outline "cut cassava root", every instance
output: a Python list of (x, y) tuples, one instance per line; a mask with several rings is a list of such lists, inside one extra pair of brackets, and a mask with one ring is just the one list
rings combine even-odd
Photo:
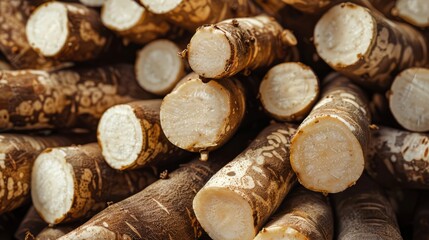
[(64, 3), (54, 1), (43, 4), (36, 9), (29, 18), (26, 27), (26, 34), (29, 42), (32, 47), (41, 54), (47, 57), (53, 57), (65, 61), (82, 61), (94, 59), (101, 55), (108, 47), (111, 41), (111, 37), (108, 32), (104, 29), (97, 12), (80, 4)]
[(210, 151), (220, 147), (228, 141), (238, 129), (244, 117), (246, 108), (246, 93), (242, 84), (236, 79), (223, 79), (220, 81), (211, 80), (205, 84), (200, 78), (196, 78), (183, 83), (176, 89), (165, 97), (161, 105), (160, 116), (161, 125), (164, 132), (169, 141), (178, 147), (193, 152), (201, 152)]
[(378, 130), (374, 130), (371, 141), (366, 168), (367, 172), (375, 179), (384, 186), (390, 187), (397, 186), (412, 188), (429, 189), (429, 136), (426, 134), (416, 133), (384, 127), (380, 127)]
[(46, 148), (50, 147), (67, 146), (76, 143), (85, 143), (90, 138), (83, 136), (84, 137), (71, 136), (69, 137), (57, 135), (53, 136), (31, 136), (16, 134), (1, 134), (0, 137), (0, 213), (10, 211), (26, 203), (30, 198), (31, 176), (31, 170), (37, 155)]
[(99, 7), (103, 6), (103, 4), (107, 1), (105, 0), (79, 0), (81, 3), (87, 6), (92, 7)]
[(429, 2), (425, 0), (397, 0), (395, 4), (394, 10), (400, 18), (404, 19), (407, 22), (415, 26), (424, 28), (429, 26), (429, 19), (428, 15), (429, 7)]
[(170, 24), (149, 12), (133, 0), (106, 0), (106, 1), (102, 8), (101, 19), (105, 26), (128, 41), (140, 44), (147, 43), (157, 38), (165, 36), (171, 29)]
[(138, 99), (150, 98), (153, 96), (139, 87), (134, 75), (132, 66), (123, 64), (114, 65), (95, 68), (83, 68), (59, 71), (51, 73), (33, 70), (0, 71), (0, 122), (0, 130), (7, 130), (11, 129), (20, 130), (45, 129), (78, 127), (95, 128), (103, 112), (108, 108), (114, 105), (128, 102)]
[(296, 177), (289, 163), (289, 149), (290, 139), (295, 132), (295, 128), (289, 125), (275, 124), (268, 127), (259, 134), (249, 147), (214, 175), (197, 194), (193, 201), (193, 208), (198, 220), (209, 236), (216, 240), (221, 239), (253, 239), (267, 219), (277, 208), (283, 199), (296, 182)]
[(159, 113), (161, 104), (161, 100), (144, 100), (121, 105), (117, 105), (109, 109), (105, 112), (100, 120), (98, 127), (98, 141), (102, 149), (102, 153), (107, 163), (113, 168), (121, 170), (139, 168), (150, 165), (162, 164), (168, 160), (173, 158), (178, 160), (180, 156), (185, 156), (185, 151), (178, 148), (169, 142), (162, 131), (160, 124)]
[(395, 79), (388, 93), (389, 107), (394, 117), (402, 127), (411, 131), (421, 132), (425, 132), (429, 131), (429, 75), (429, 69), (425, 68), (409, 68), (409, 69), (402, 71)]
[(318, 22), (314, 31), (314, 40), (318, 54), (335, 70), (347, 75), (353, 79), (364, 85), (376, 88), (387, 89), (390, 85), (393, 78), (398, 72), (409, 67), (417, 66), (415, 67), (424, 66), (428, 61), (428, 47), (423, 36), (411, 27), (401, 23), (393, 22), (385, 18), (376, 12), (360, 6), (350, 3), (343, 3), (331, 8)]
[(382, 191), (380, 187), (364, 175), (357, 184), (344, 192), (332, 195), (334, 202), (336, 217), (338, 223), (336, 231), (338, 240), (361, 239), (379, 239), (402, 240), (402, 238), (397, 223), (395, 214), (390, 203)]
[(277, 239), (300, 240), (332, 240), (334, 233), (334, 222), (332, 210), (329, 202), (327, 198), (321, 194), (310, 191), (302, 187), (299, 187), (288, 194), (286, 198), (270, 222), (266, 224), (256, 237), (255, 240), (268, 240)]
[(167, 179), (160, 179), (142, 191), (118, 203), (111, 205), (80, 227), (61, 238), (61, 240), (112, 239), (169, 239), (173, 240), (194, 239), (198, 239), (202, 234), (202, 230), (196, 218), (192, 209), (192, 201), (196, 193), (200, 190), (210, 177), (214, 174), (223, 166), (237, 155), (247, 144), (250, 136), (248, 134), (244, 136), (240, 134), (232, 139), (228, 144), (218, 151), (212, 153), (209, 160), (204, 162), (196, 159), (187, 164), (183, 165), (178, 169), (170, 173)]
[(263, 15), (257, 17), (230, 19), (214, 24), (200, 27), (191, 39), (187, 49), (187, 56), (189, 64), (193, 71), (203, 77), (219, 79), (232, 76), (245, 69), (251, 70), (270, 65), (277, 61), (282, 61), (294, 53), (289, 46), (295, 46), (297, 42), (296, 38), (290, 31), (286, 30), (273, 18)]
[(327, 77), (322, 96), (320, 100), (306, 119), (302, 122), (292, 140), (291, 147), (291, 164), (298, 177), (299, 182), (310, 190), (328, 193), (334, 193), (342, 191), (354, 184), (360, 177), (364, 169), (366, 155), (370, 137), (370, 114), (366, 97), (362, 91), (356, 86), (351, 83), (349, 79), (340, 75), (333, 74)]
[(179, 56), (180, 48), (173, 42), (168, 40), (160, 39), (147, 44), (144, 48), (137, 53), (137, 58), (135, 64), (136, 77), (141, 87), (147, 91), (159, 95), (166, 95), (174, 88), (177, 83), (185, 74), (185, 64), (183, 59)]
[(31, 185), (32, 189), (31, 194), (34, 206), (42, 218), (49, 224), (56, 224), (62, 222), (68, 222), (86, 218), (93, 215), (107, 206), (107, 202), (116, 202), (138, 192), (156, 180), (156, 178), (151, 171), (146, 170), (140, 171), (119, 172), (109, 167), (105, 162), (102, 156), (100, 147), (95, 143), (79, 146), (47, 149), (38, 156), (33, 167), (31, 179)]
[(307, 66), (301, 63), (292, 62), (280, 64), (270, 69), (264, 78), (260, 85), (259, 94), (261, 102), (265, 110), (273, 117), (278, 120), (285, 121), (299, 121), (306, 117), (317, 100), (319, 93), (319, 84), (318, 79), (314, 72)]

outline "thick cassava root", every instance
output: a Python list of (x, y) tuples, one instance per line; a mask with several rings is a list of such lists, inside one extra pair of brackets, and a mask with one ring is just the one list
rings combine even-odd
[(193, 206), (197, 219), (210, 237), (217, 240), (224, 239), (253, 239), (271, 214), (277, 209), (283, 199), (296, 182), (296, 177), (289, 163), (289, 148), (290, 140), (296, 129), (291, 125), (275, 124), (268, 127), (260, 133), (248, 148), (214, 175), (198, 193), (193, 201)]
[(347, 78), (339, 75), (333, 74), (328, 77), (320, 100), (306, 119), (302, 122), (292, 140), (291, 149), (291, 164), (298, 177), (299, 182), (309, 189), (316, 191), (327, 193), (334, 193), (342, 191), (354, 184), (360, 177), (364, 169), (366, 155), (370, 137), (370, 114), (366, 97), (362, 91)]
[(137, 58), (135, 64), (136, 77), (141, 87), (149, 92), (159, 95), (165, 95), (171, 92), (177, 83), (185, 74), (185, 64), (183, 59), (179, 56), (180, 48), (173, 42), (168, 40), (160, 39), (147, 44), (144, 48), (137, 53)]
[(197, 159), (183, 166), (169, 174), (168, 178), (159, 180), (154, 183), (142, 191), (118, 203), (111, 205), (106, 209), (75, 230), (60, 239), (62, 240), (97, 239), (137, 239), (141, 238), (148, 239), (175, 239), (179, 240), (188, 239), (198, 239), (202, 234), (202, 230), (196, 218), (192, 209), (192, 201), (196, 193), (200, 190), (210, 177), (229, 161), (239, 154), (246, 145), (248, 138), (241, 135), (233, 139), (219, 151), (212, 153), (209, 160), (204, 162)]
[(374, 130), (369, 149), (368, 162), (366, 166), (367, 172), (375, 179), (384, 186), (390, 187), (397, 186), (412, 188), (429, 189), (429, 138), (428, 134), (414, 133), (381, 126), (378, 130)]
[(53, 57), (65, 61), (83, 61), (97, 58), (107, 49), (111, 41), (111, 37), (108, 32), (104, 29), (97, 12), (80, 4), (68, 3), (63, 3), (55, 1), (43, 4), (34, 11), (29, 18), (26, 27), (26, 35), (29, 42), (32, 47), (41, 54), (47, 57)]
[(109, 109), (105, 112), (100, 120), (98, 127), (98, 141), (102, 149), (102, 153), (106, 161), (111, 167), (121, 170), (139, 168), (150, 165), (165, 164), (170, 159), (174, 159), (178, 160), (180, 156), (184, 156), (186, 152), (171, 144), (168, 140), (161, 129), (159, 113), (160, 112), (161, 100), (144, 100), (121, 105), (117, 105)]
[(35, 160), (39, 153), (43, 151), (45, 148), (52, 147), (67, 146), (76, 143), (85, 143), (88, 139), (85, 137), (80, 137), (72, 136), (68, 137), (59, 135), (53, 136), (31, 136), (15, 134), (1, 134), (0, 137), (0, 213), (10, 211), (26, 203), (30, 198), (31, 176), (31, 170)]
[(395, 4), (394, 10), (399, 17), (403, 19), (407, 22), (415, 26), (424, 28), (429, 26), (429, 18), (427, 14), (429, 10), (429, 2), (425, 0), (397, 0)]
[(237, 130), (241, 123), (244, 117), (246, 108), (246, 93), (242, 84), (236, 79), (223, 79), (220, 81), (211, 80), (205, 84), (200, 78), (196, 78), (183, 83), (171, 93), (166, 96), (162, 103), (160, 113), (161, 125), (164, 132), (169, 141), (178, 147), (193, 152), (201, 152), (210, 151), (218, 148), (227, 142)]
[(128, 102), (138, 99), (150, 98), (152, 95), (146, 92), (138, 86), (131, 65), (114, 65), (95, 68), (85, 68), (69, 70), (63, 70), (51, 73), (44, 71), (29, 70), (11, 71), (0, 71), (0, 126), (0, 130), (7, 130), (11, 129), (22, 130), (80, 127), (95, 128), (103, 112), (108, 108), (114, 105)]
[(336, 231), (338, 240), (361, 239), (379, 239), (402, 240), (402, 238), (397, 223), (395, 214), (389, 201), (384, 194), (379, 186), (372, 181), (368, 177), (364, 175), (355, 186), (341, 193), (332, 195), (334, 202), (337, 223), (338, 223)]
[(268, 71), (260, 85), (259, 94), (261, 102), (266, 112), (276, 119), (282, 121), (299, 121), (306, 117), (318, 99), (319, 93), (319, 84), (318, 79), (314, 72), (307, 66), (298, 62), (290, 62), (277, 65)]
[(255, 17), (231, 19), (220, 22), (216, 24), (200, 27), (191, 39), (187, 49), (187, 56), (191, 69), (202, 77), (220, 79), (230, 77), (245, 69), (250, 70), (270, 65), (277, 61), (284, 61), (294, 53), (289, 46), (295, 46), (297, 42), (296, 38), (290, 31), (286, 30), (273, 18), (263, 15)]
[(172, 28), (170, 24), (156, 16), (152, 14), (133, 0), (106, 0), (102, 8), (101, 19), (104, 25), (111, 30), (128, 41), (140, 44), (144, 44), (158, 38), (166, 35)]
[(290, 193), (283, 202), (279, 209), (272, 218), (270, 222), (266, 224), (256, 237), (255, 240), (287, 239), (290, 240), (332, 240), (334, 233), (334, 222), (332, 210), (327, 198), (321, 194), (310, 191), (302, 187), (299, 187)]
[(42, 218), (50, 224), (55, 224), (63, 222), (68, 222), (86, 218), (93, 215), (106, 207), (108, 202), (116, 202), (138, 192), (156, 180), (156, 176), (149, 170), (120, 172), (110, 168), (104, 160), (99, 147), (95, 142), (87, 145), (47, 149), (38, 156), (33, 167), (31, 179), (31, 185), (32, 189), (31, 194), (34, 206)]
[(314, 33), (314, 40), (318, 54), (335, 70), (344, 74), (364, 85), (380, 89), (387, 89), (390, 85), (393, 78), (398, 72), (407, 68), (423, 66), (428, 63), (428, 47), (422, 34), (405, 24), (390, 21), (376, 12), (360, 6), (350, 3), (343, 3), (332, 8), (320, 19), (315, 28)]
[(20, 240), (26, 240), (30, 238), (31, 236), (35, 236), (39, 234), (48, 224), (41, 218), (40, 217), (36, 211), (33, 206), (31, 206), (18, 228), (14, 235), (15, 239)]
[(428, 96), (429, 88), (429, 69), (425, 68), (410, 68), (397, 75), (388, 93), (389, 107), (393, 115), (399, 124), (406, 129), (417, 132), (425, 132), (429, 131), (429, 94)]

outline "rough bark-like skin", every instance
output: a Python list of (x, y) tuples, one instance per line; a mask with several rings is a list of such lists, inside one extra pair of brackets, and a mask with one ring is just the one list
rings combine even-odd
[[(254, 229), (247, 230), (252, 232), (254, 237), (269, 217), (278, 207), (286, 195), (296, 182), (296, 177), (290, 165), (289, 158), (289, 151), (290, 139), (296, 130), (294, 126), (283, 124), (273, 124), (262, 131), (250, 145), (250, 146), (213, 176), (207, 183), (202, 190), (207, 191), (211, 189), (223, 189), (231, 191), (235, 193), (240, 197), (246, 200), (253, 212), (254, 224)], [(234, 218), (234, 216), (224, 216), (227, 218)]]
[(394, 212), (390, 203), (378, 185), (372, 181), (364, 174), (356, 185), (338, 194), (330, 195), (333, 197), (337, 223), (336, 230), (338, 240), (363, 239), (379, 239), (402, 240)]
[(429, 138), (428, 134), (416, 133), (385, 127), (381, 127), (372, 133), (372, 139), (369, 150), (368, 163), (366, 167), (367, 172), (378, 182), (383, 185), (392, 187), (400, 185), (401, 187), (412, 188), (429, 189)]
[[(391, 21), (376, 12), (366, 9), (371, 15), (375, 22), (375, 34), (371, 44), (367, 52), (361, 56), (359, 56), (360, 60), (351, 65), (336, 65), (330, 64), (330, 59), (323, 59), (337, 71), (342, 73), (348, 76), (360, 84), (380, 89), (387, 89), (390, 85), (394, 77), (401, 71), (407, 68), (425, 66), (428, 62), (428, 47), (423, 35), (411, 27), (405, 24)], [(354, 8), (359, 6), (349, 3), (341, 5), (345, 8)]]
[(321, 194), (310, 191), (302, 187), (299, 187), (291, 192), (283, 202), (278, 211), (271, 217), (271, 221), (265, 225), (258, 235), (256, 239), (260, 240), (265, 238), (265, 232), (275, 231), (278, 227), (284, 231), (288, 229), (294, 229), (309, 240), (332, 240), (334, 233), (334, 222), (332, 208), (326, 197)]
[(12, 134), (1, 134), (0, 137), (0, 213), (10, 211), (24, 204), (30, 197), (30, 190), (31, 172), (34, 161), (40, 152), (49, 147), (67, 146), (76, 143), (85, 143), (84, 139), (74, 138), (69, 138), (62, 136), (50, 136), (42, 137)]
[(301, 11), (308, 13), (316, 13), (322, 10), (334, 0), (281, 0), (284, 2), (288, 4)]
[(103, 112), (108, 108), (114, 105), (151, 97), (151, 95), (142, 90), (136, 81), (132, 65), (113, 65), (96, 68), (86, 68), (71, 70), (63, 70), (52, 73), (48, 73), (44, 71), (27, 70), (15, 71), (0, 71), (0, 117), (0, 130), (7, 130), (12, 129), (21, 130), (63, 128), (68, 128), (76, 126), (95, 128)]
[[(274, 18), (262, 15), (256, 17), (246, 18), (229, 19), (215, 24), (201, 27), (196, 31), (215, 31), (213, 30), (221, 31), (230, 44), (231, 50), (231, 55), (225, 66), (225, 70), (220, 74), (211, 78), (219, 79), (233, 76), (243, 70), (253, 70), (262, 67), (271, 65), (277, 61), (282, 61), (290, 57), (295, 53), (291, 49), (292, 44), (289, 40), (289, 37), (294, 37), (290, 31), (284, 29)], [(192, 40), (188, 47), (188, 53), (192, 51)], [(205, 76), (199, 73), (203, 77)]]
[[(72, 205), (67, 214), (61, 218), (56, 220), (55, 224), (69, 222), (90, 217), (107, 207), (108, 202), (118, 202), (140, 191), (152, 183), (156, 180), (156, 176), (149, 170), (129, 171), (123, 172), (115, 170), (109, 167), (102, 156), (100, 148), (97, 143), (86, 144), (88, 145), (56, 148), (64, 153), (66, 162), (71, 165), (74, 175), (74, 195)], [(43, 212), (35, 206), (43, 219)], [(53, 149), (48, 149), (43, 152), (49, 152)], [(37, 191), (37, 189), (32, 189), (32, 191)]]
[(106, 209), (95, 216), (83, 225), (60, 239), (64, 240), (67, 239), (73, 240), (86, 239), (149, 239), (153, 240), (160, 239), (178, 240), (189, 239), (198, 239), (202, 234), (202, 229), (195, 216), (192, 207), (192, 201), (196, 194), (210, 178), (216, 172), (229, 161), (235, 157), (246, 146), (249, 135), (246, 136), (240, 135), (233, 139), (225, 146), (221, 149), (211, 154), (208, 161), (201, 161), (197, 159), (187, 164), (181, 166), (179, 169), (172, 172), (167, 179), (161, 179), (151, 185), (142, 191), (118, 203), (111, 205)]
[[(203, 24), (211, 24), (219, 22), (225, 19), (236, 17), (245, 17), (255, 15), (261, 12), (251, 1), (243, 0), (227, 0), (229, 1), (221, 0), (182, 0), (177, 6), (177, 7), (172, 10), (161, 14), (163, 17), (176, 25), (180, 26), (192, 32)], [(148, 6), (148, 2), (153, 0), (139, 0), (150, 12), (151, 8)]]
[(426, 191), (426, 193), (421, 194), (415, 213), (413, 224), (413, 240), (429, 240), (429, 196)]
[(35, 240), (55, 240), (63, 236), (77, 228), (80, 225), (74, 224), (66, 224), (68, 225), (63, 225), (52, 227), (47, 227), (42, 230), (36, 237)]
[[(185, 156), (186, 152), (170, 143), (161, 129), (159, 111), (160, 113), (161, 100), (147, 100), (143, 101), (132, 102), (127, 104), (133, 109), (134, 115), (130, 117), (139, 119), (143, 134), (143, 145), (137, 158), (136, 161), (120, 170), (141, 168), (150, 165), (156, 165), (160, 164), (163, 165), (163, 162), (167, 162), (168, 160), (173, 158), (177, 159), (182, 156)], [(98, 133), (98, 138), (100, 138), (100, 133)]]
[(31, 12), (34, 8), (32, 1), (24, 0), (2, 0), (0, 3), (0, 50), (14, 67), (18, 69), (52, 69), (59, 65), (59, 63), (50, 59), (45, 58), (32, 49), (26, 38), (25, 27), (26, 22)]
[(40, 217), (37, 213), (34, 207), (30, 207), (26, 215), (20, 224), (17, 231), (16, 231), (14, 235), (15, 239), (19, 240), (23, 240), (28, 238), (31, 238), (31, 236), (35, 236), (45, 228), (48, 224), (44, 221)]
[[(112, 41), (112, 37), (102, 24), (99, 15), (96, 11), (81, 4), (67, 3), (61, 3), (67, 8), (68, 30), (68, 34), (67, 39), (59, 52), (54, 55), (54, 58), (64, 61), (85, 61), (97, 58), (99, 56), (106, 51)], [(38, 7), (35, 11), (37, 11), (50, 4), (49, 2)], [(34, 50), (38, 51), (40, 50), (36, 49)]]

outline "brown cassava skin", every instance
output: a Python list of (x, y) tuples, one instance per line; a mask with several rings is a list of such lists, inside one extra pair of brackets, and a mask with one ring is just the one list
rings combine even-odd
[[(104, 160), (100, 148), (97, 143), (76, 146), (56, 148), (55, 150), (59, 150), (63, 152), (65, 160), (72, 167), (74, 182), (74, 193), (72, 206), (67, 213), (62, 218), (56, 219), (55, 224), (69, 222), (90, 217), (107, 207), (108, 202), (118, 202), (140, 191), (155, 181), (156, 177), (151, 170), (130, 171), (124, 172), (118, 171), (110, 168)], [(43, 211), (36, 208), (42, 218), (44, 218)], [(48, 153), (53, 150), (49, 148), (41, 154)], [(32, 189), (33, 192), (38, 189)]]
[(58, 225), (60, 226), (48, 227), (44, 228), (35, 238), (35, 240), (55, 240), (65, 235), (75, 229), (79, 226), (79, 224), (73, 223), (74, 224)]
[[(265, 66), (269, 66), (277, 61), (282, 61), (289, 58), (296, 53), (290, 47), (296, 43), (290, 42), (290, 37), (294, 38), (293, 34), (289, 31), (284, 29), (274, 18), (264, 15), (260, 15), (255, 17), (230, 19), (211, 25), (204, 25), (196, 31), (221, 31), (230, 44), (231, 50), (231, 54), (224, 71), (216, 76), (210, 76), (211, 78), (220, 79), (232, 76), (243, 70), (253, 70)], [(192, 38), (190, 43), (187, 48), (188, 54), (188, 62), (193, 53)], [(204, 78), (204, 74), (198, 73)], [(192, 64), (190, 61), (190, 66), (192, 69)]]
[[(186, 156), (186, 152), (170, 143), (161, 129), (159, 111), (160, 113), (161, 100), (145, 100), (128, 103), (127, 105), (133, 109), (134, 115), (133, 117), (139, 119), (143, 134), (143, 145), (137, 158), (133, 163), (118, 170), (126, 170), (141, 168), (150, 165), (161, 165), (168, 162), (168, 160), (173, 158), (177, 159), (181, 157)], [(101, 145), (100, 136), (100, 129), (98, 129), (98, 142), (104, 151), (105, 147)]]
[(37, 156), (41, 152), (46, 148), (50, 147), (67, 146), (76, 143), (85, 143), (87, 139), (86, 137), (69, 137), (57, 135), (55, 136), (33, 136), (14, 134), (1, 134), (0, 139), (0, 213), (10, 211), (24, 204), (30, 199), (31, 175), (32, 167)]
[(421, 193), (420, 197), (419, 198), (419, 202), (415, 210), (415, 213), (413, 223), (413, 240), (429, 240), (429, 196), (426, 191), (425, 193)]
[[(94, 10), (87, 7), (82, 4), (72, 3), (61, 3), (67, 8), (68, 30), (68, 36), (62, 48), (52, 57), (64, 61), (85, 61), (97, 58), (99, 56), (107, 50), (112, 40), (112, 36), (104, 27), (101, 22), (99, 14)], [(49, 2), (38, 7), (35, 12), (50, 4)], [(38, 48), (34, 49), (41, 54), (43, 54)]]
[(334, 201), (335, 212), (338, 225), (336, 231), (338, 240), (361, 239), (379, 239), (402, 240), (402, 238), (397, 223), (395, 214), (391, 205), (379, 186), (364, 174), (356, 185), (341, 193), (331, 195)]
[[(232, 161), (216, 173), (204, 186), (201, 191), (209, 192), (211, 188), (217, 191), (220, 189), (227, 190), (235, 193), (239, 197), (244, 199), (249, 205), (252, 210), (254, 228), (247, 231), (253, 231), (254, 237), (269, 217), (278, 207), (291, 188), (296, 184), (296, 177), (289, 163), (289, 150), (290, 140), (296, 129), (293, 125), (279, 124), (274, 124), (264, 129), (246, 149)], [(205, 212), (196, 212), (197, 216)], [(194, 200), (194, 207), (197, 202)], [(234, 216), (224, 216), (229, 217), (234, 218)], [(204, 204), (199, 201), (198, 204)], [(208, 232), (209, 236), (212, 233)]]
[[(293, 144), (301, 135), (306, 134), (306, 128), (318, 123), (320, 119), (328, 118), (337, 119), (341, 119), (350, 130), (350, 131), (356, 138), (360, 144), (364, 157), (366, 156), (369, 142), (370, 140), (370, 126), (371, 118), (367, 100), (365, 95), (360, 88), (355, 85), (347, 78), (338, 74), (332, 74), (325, 79), (325, 85), (319, 101), (314, 107), (313, 109), (300, 125), (292, 140), (291, 155), (291, 163), (293, 168), (295, 159)], [(308, 188), (315, 191), (321, 191), (317, 189), (313, 189), (309, 186), (305, 186)], [(353, 185), (355, 182), (350, 182), (349, 186)], [(299, 172), (297, 176), (299, 181)]]
[[(330, 59), (324, 59), (333, 69), (346, 75), (360, 84), (378, 89), (387, 89), (391, 84), (394, 77), (401, 71), (407, 68), (424, 66), (428, 61), (428, 47), (423, 35), (411, 27), (405, 24), (389, 20), (375, 11), (366, 9), (375, 22), (375, 35), (367, 52), (361, 56), (359, 60), (353, 64), (349, 65), (335, 65), (330, 63)], [(352, 9), (359, 6), (349, 3), (343, 3), (342, 7), (346, 9), (348, 8)], [(315, 36), (315, 44), (318, 45), (317, 40)]]
[(0, 50), (14, 67), (18, 69), (52, 69), (59, 66), (59, 62), (45, 58), (32, 49), (26, 38), (25, 27), (26, 22), (36, 4), (32, 1), (24, 0), (15, 0), (11, 1), (0, 1)]
[(369, 150), (368, 162), (366, 166), (367, 172), (378, 182), (385, 186), (400, 186), (404, 188), (408, 188), (429, 189), (429, 134), (417, 133), (380, 126), (378, 130), (373, 130), (372, 139)]
[[(225, 1), (221, 0), (182, 0), (177, 6), (177, 7), (170, 11), (162, 13), (158, 13), (164, 18), (178, 26), (182, 27), (192, 32), (203, 24), (211, 24), (219, 22), (225, 19), (236, 17), (244, 17), (258, 14), (260, 11), (252, 1), (234, 0)], [(140, 3), (150, 11), (151, 9), (148, 2), (153, 0), (140, 0)]]
[(23, 130), (79, 127), (95, 128), (103, 112), (111, 106), (128, 102), (138, 99), (150, 98), (151, 96), (138, 86), (133, 70), (131, 65), (120, 64), (95, 68), (85, 68), (70, 70), (63, 70), (51, 73), (33, 70), (9, 71), (0, 71), (0, 126), (0, 130)]
[(298, 187), (298, 188), (289, 193), (277, 212), (271, 218), (272, 220), (264, 226), (255, 239), (256, 240), (270, 239), (269, 235), (271, 231), (275, 231), (279, 228), (286, 232), (288, 229), (292, 229), (298, 232), (302, 236), (309, 240), (332, 240), (334, 233), (334, 222), (332, 208), (327, 198), (321, 194), (310, 191), (302, 187)]
[(281, 0), (284, 2), (303, 12), (310, 13), (316, 13), (322, 10), (332, 2), (335, 0), (304, 0), (306, 1), (300, 0)]
[(40, 217), (34, 208), (35, 207), (30, 207), (26, 215), (20, 224), (17, 230), (14, 235), (15, 239), (19, 240), (23, 240), (28, 238), (31, 238), (31, 236), (35, 236), (45, 228), (48, 224), (44, 221)]
[(75, 240), (82, 239), (177, 239), (198, 239), (202, 234), (202, 229), (196, 218), (192, 209), (192, 201), (196, 194), (210, 178), (214, 174), (223, 166), (237, 155), (245, 147), (250, 136), (239, 135), (233, 139), (225, 146), (221, 149), (211, 154), (208, 161), (201, 161), (196, 159), (169, 174), (168, 179), (160, 179), (142, 191), (118, 203), (111, 205), (106, 209), (95, 216), (83, 225), (61, 238), (62, 240), (71, 239)]

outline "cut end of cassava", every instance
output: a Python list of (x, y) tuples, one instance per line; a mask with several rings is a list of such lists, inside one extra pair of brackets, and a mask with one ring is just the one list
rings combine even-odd
[(184, 0), (140, 0), (141, 3), (145, 6), (152, 12), (156, 14), (160, 14), (167, 13), (177, 8), (183, 1)]
[(411, 131), (422, 132), (429, 131), (429, 95), (427, 94), (429, 91), (429, 69), (421, 68), (410, 68), (400, 73), (395, 79), (390, 89), (389, 104), (390, 109), (393, 115), (400, 125)]
[(136, 116), (131, 106), (127, 105), (118, 105), (109, 109), (105, 112), (100, 120), (98, 127), (98, 140), (102, 150), (102, 154), (104, 157), (106, 162), (113, 168), (121, 170), (133, 165), (139, 156), (144, 142), (146, 141), (142, 133), (142, 129), (140, 121)]
[(190, 66), (194, 72), (206, 78), (222, 78), (227, 68), (232, 62), (232, 55), (230, 42), (226, 35), (220, 30), (210, 27), (200, 27), (191, 40), (188, 49), (188, 61)]
[(278, 120), (285, 121), (294, 121), (303, 119), (309, 112), (317, 99), (319, 91), (318, 81), (317, 77), (310, 68), (300, 63), (284, 63), (271, 68), (261, 83), (259, 91), (262, 104), (265, 110), (271, 115)]
[(80, 0), (80, 2), (87, 6), (94, 7), (101, 7), (106, 0)]
[(104, 25), (110, 29), (117, 31), (124, 31), (128, 30), (137, 25), (145, 12), (145, 9), (133, 0), (107, 0), (104, 5), (102, 10), (101, 19)]
[(291, 240), (309, 240), (307, 237), (300, 232), (293, 228), (289, 227), (283, 227), (279, 226), (277, 227), (271, 227), (267, 229), (267, 228), (262, 229), (259, 233), (254, 239), (255, 240), (286, 240), (284, 239)]
[(165, 97), (162, 103), (160, 113), (161, 126), (165, 134), (169, 141), (180, 148), (190, 151), (197, 152), (209, 149), (216, 148), (218, 142), (220, 137), (227, 129), (229, 115), (231, 114), (231, 103), (229, 93), (224, 87), (215, 81), (204, 83), (199, 79), (192, 79), (182, 84), (174, 91)]
[(196, 216), (201, 225), (211, 238), (216, 239), (238, 239), (242, 240), (253, 239), (255, 235), (254, 225), (253, 212), (248, 202), (240, 196), (234, 192), (226, 189), (210, 188), (205, 188), (200, 190), (194, 199), (193, 206)]
[(397, 0), (396, 3), (395, 9), (399, 17), (412, 24), (419, 27), (428, 27), (429, 25), (429, 14), (428, 16), (429, 8), (429, 1), (425, 0)]
[(314, 31), (314, 40), (318, 54), (330, 65), (334, 68), (340, 68), (349, 66), (358, 62), (369, 50), (375, 38), (376, 30), (375, 32), (376, 24), (375, 20), (366, 8), (350, 3), (345, 3), (333, 7), (328, 12), (324, 14), (317, 24)]
[(34, 13), (30, 17), (26, 26), (26, 32), (27, 38), (31, 46), (39, 51), (42, 55), (50, 57), (50, 56), (54, 56), (61, 51), (65, 44), (69, 33), (67, 9), (62, 3), (54, 2), (49, 2), (37, 8)]
[(343, 191), (355, 183), (361, 175), (364, 169), (364, 155), (360, 144), (358, 140), (344, 121), (333, 117), (326, 116), (326, 117), (314, 119), (312, 121), (306, 122), (304, 127), (301, 127), (292, 140), (291, 147), (291, 165), (295, 172), (301, 184), (311, 190), (326, 193), (335, 193)]
[(71, 165), (65, 161), (65, 153), (59, 149), (52, 149), (52, 150), (44, 152), (38, 156), (33, 167), (31, 183), (31, 193), (33, 204), (39, 214), (47, 223), (52, 224), (58, 223), (62, 220), (72, 207), (74, 192), (74, 174)]
[(176, 44), (168, 40), (156, 40), (145, 46), (138, 54), (135, 65), (135, 69), (138, 82), (142, 88), (152, 93), (159, 95), (164, 95), (170, 92), (185, 73), (183, 60), (179, 55), (180, 50)]

